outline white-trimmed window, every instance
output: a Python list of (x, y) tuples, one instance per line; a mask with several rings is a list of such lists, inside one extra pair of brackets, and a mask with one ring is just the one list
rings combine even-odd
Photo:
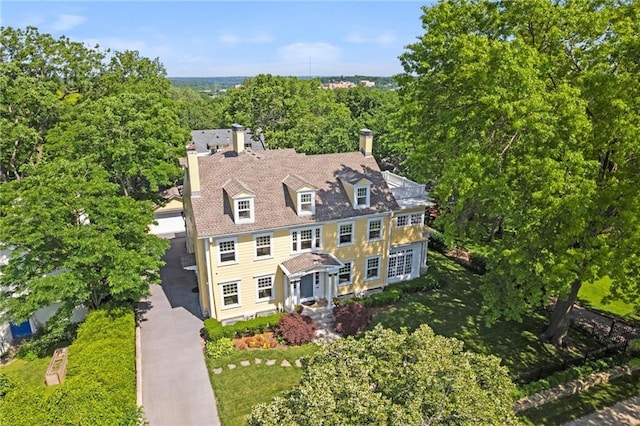
[(411, 216), (411, 225), (423, 225), (424, 223), (424, 214), (422, 213), (412, 213)]
[(255, 246), (256, 250), (255, 255), (256, 258), (265, 258), (272, 257), (271, 250), (271, 234), (264, 235), (255, 235)]
[(338, 274), (338, 285), (340, 286), (344, 285), (348, 285), (352, 283), (353, 261), (343, 262), (345, 267), (340, 268)]
[(382, 219), (370, 219), (368, 222), (368, 240), (371, 241), (380, 240), (382, 237)]
[(241, 198), (234, 200), (235, 223), (238, 224), (249, 223), (253, 223), (255, 218), (254, 213), (254, 198)]
[(273, 276), (263, 276), (256, 278), (257, 294), (257, 301), (268, 301), (274, 299), (274, 281)]
[(221, 288), (223, 304), (223, 308), (235, 307), (240, 305), (239, 298), (239, 282), (235, 282), (221, 283)]
[(353, 232), (354, 225), (352, 221), (348, 223), (343, 223), (338, 225), (338, 245), (340, 246), (353, 244), (353, 240), (354, 240), (353, 236), (354, 230)]
[(367, 280), (376, 279), (380, 277), (380, 256), (376, 256), (374, 257), (368, 257), (366, 260), (366, 275), (365, 279)]
[(413, 249), (407, 249), (405, 250), (395, 250), (389, 254), (387, 277), (393, 279), (399, 279), (411, 276), (413, 265)]
[(366, 186), (355, 186), (355, 195), (354, 199), (355, 201), (355, 208), (365, 208), (369, 207), (370, 203), (370, 189), (368, 185)]
[(291, 231), (292, 252), (296, 252), (306, 250), (310, 250), (316, 248), (321, 248), (321, 227), (314, 227), (312, 228), (299, 229)]
[(310, 215), (315, 214), (315, 201), (314, 192), (299, 192), (298, 195), (298, 216), (306, 215)]
[(398, 215), (396, 219), (396, 227), (404, 227), (409, 225), (409, 215)]
[(218, 240), (219, 262), (220, 264), (233, 263), (237, 262), (236, 253), (236, 239), (221, 240)]

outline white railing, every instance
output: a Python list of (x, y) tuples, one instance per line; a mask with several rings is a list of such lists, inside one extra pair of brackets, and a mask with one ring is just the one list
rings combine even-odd
[(385, 170), (382, 174), (387, 184), (396, 198), (425, 198), (427, 194), (424, 186), (408, 179)]

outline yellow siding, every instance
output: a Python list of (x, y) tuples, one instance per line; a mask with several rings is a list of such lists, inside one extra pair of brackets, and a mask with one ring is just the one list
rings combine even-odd
[(202, 310), (211, 313), (211, 309), (209, 300), (209, 296), (207, 282), (208, 279), (207, 274), (205, 257), (204, 248), (204, 244), (207, 244), (207, 240), (198, 240), (195, 246), (195, 252), (197, 268), (197, 277), (199, 292), (200, 305)]
[(404, 210), (400, 211), (396, 211), (392, 222), (391, 235), (391, 246), (394, 246), (406, 244), (423, 240), (423, 231), (424, 227), (422, 224), (418, 225), (412, 225), (398, 228), (396, 226), (397, 216), (406, 214), (417, 213), (424, 213), (424, 207)]

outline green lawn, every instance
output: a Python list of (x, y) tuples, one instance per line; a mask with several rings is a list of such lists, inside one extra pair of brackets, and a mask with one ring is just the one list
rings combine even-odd
[[(500, 321), (490, 327), (486, 326), (481, 312), (482, 297), (478, 289), (479, 276), (473, 274), (453, 261), (436, 252), (429, 252), (429, 274), (435, 275), (446, 284), (442, 290), (421, 295), (409, 295), (393, 309), (375, 316), (374, 322), (396, 329), (404, 326), (411, 330), (423, 323), (428, 324), (438, 334), (463, 340), (466, 348), (484, 354), (493, 354), (503, 359), (504, 363), (514, 375), (542, 365), (557, 362), (567, 355), (549, 344), (541, 343), (537, 337), (545, 328), (548, 318), (542, 313), (532, 313), (525, 316), (522, 323), (511, 321)], [(570, 337), (579, 348), (594, 347), (598, 344), (587, 336), (572, 330)]]
[(45, 387), (45, 374), (49, 363), (52, 357), (46, 357), (33, 360), (34, 361), (26, 361), (22, 359), (17, 359), (7, 365), (0, 367), (0, 372), (6, 373), (12, 379), (28, 384)]
[[(243, 425), (245, 416), (250, 413), (253, 406), (262, 402), (268, 402), (275, 396), (299, 384), (302, 374), (302, 370), (294, 366), (294, 361), (311, 354), (318, 348), (315, 344), (304, 345), (304, 346), (285, 349), (249, 350), (235, 352), (230, 355), (211, 361), (207, 361), (211, 380), (217, 402), (218, 412), (222, 426)], [(280, 362), (285, 359), (289, 361), (293, 367), (281, 367)], [(249, 360), (252, 364), (247, 367), (240, 366), (240, 360)], [(213, 368), (223, 367), (223, 373), (218, 375), (213, 373)], [(272, 366), (265, 365), (267, 359), (276, 359), (276, 364)], [(235, 364), (238, 368), (231, 370), (227, 369), (227, 364)], [(256, 358), (262, 359), (262, 363), (257, 365), (254, 363)]]
[(520, 415), (521, 419), (530, 425), (560, 425), (588, 414), (613, 405), (618, 402), (640, 394), (640, 372), (614, 380), (606, 384), (595, 386), (581, 393), (569, 396), (537, 408), (524, 411)]
[(595, 309), (613, 314), (613, 315), (637, 321), (640, 321), (640, 314), (633, 305), (624, 302), (619, 300), (614, 300), (604, 304), (603, 299), (610, 294), (611, 279), (607, 276), (591, 284), (583, 284), (579, 292), (578, 297), (581, 304), (586, 307), (591, 307)]

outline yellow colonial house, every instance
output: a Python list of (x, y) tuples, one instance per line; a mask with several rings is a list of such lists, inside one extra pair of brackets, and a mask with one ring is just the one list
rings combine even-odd
[(300, 154), (291, 149), (254, 151), (245, 147), (244, 127), (235, 124), (232, 129), (232, 143), (229, 150), (212, 153), (200, 153), (192, 146), (187, 147), (187, 158), (182, 161), (185, 171), (183, 198), (189, 256), (183, 262), (185, 268), (194, 270), (197, 276), (202, 314), (227, 322), (281, 310), (290, 311), (303, 302), (372, 292), (392, 283), (417, 277), (426, 260), (427, 241), (423, 234), (423, 221), (427, 196), (423, 186), (387, 172), (381, 172), (372, 154), (373, 139), (371, 130), (361, 130), (360, 151), (334, 154), (310, 155)]

